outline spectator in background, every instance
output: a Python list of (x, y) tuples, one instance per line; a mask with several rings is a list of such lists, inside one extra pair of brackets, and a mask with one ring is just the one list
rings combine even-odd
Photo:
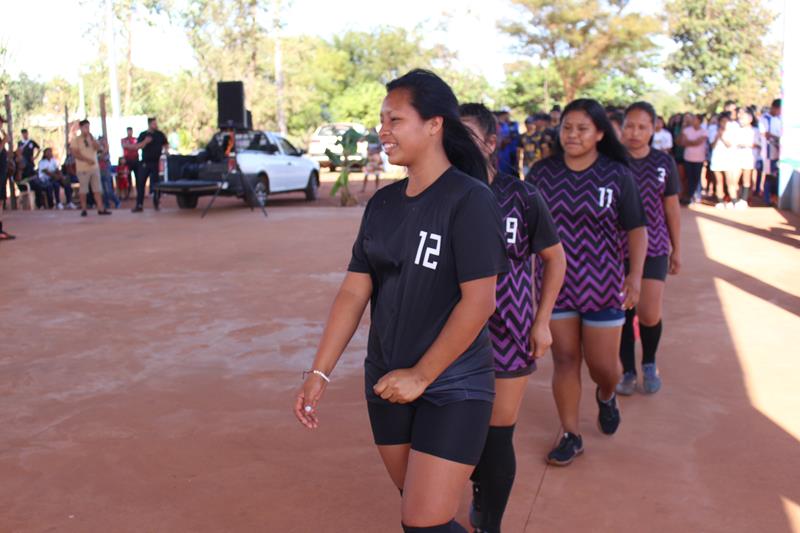
[(364, 168), (364, 179), (362, 192), (365, 192), (370, 175), (375, 175), (375, 189), (377, 190), (380, 186), (380, 175), (383, 170), (383, 161), (381, 155), (381, 146), (377, 131), (373, 128), (366, 137), (368, 143), (367, 154), (367, 162)]
[(622, 132), (624, 119), (624, 115), (620, 112), (614, 109), (607, 111), (607, 115), (612, 125), (614, 131), (616, 135), (617, 139), (621, 141), (622, 137)]
[[(126, 130), (127, 136), (120, 141), (123, 149), (123, 157), (130, 176), (131, 177), (135, 176), (137, 183), (141, 178), (139, 170), (139, 149), (137, 146), (137, 138), (133, 136), (133, 128), (128, 126)], [(130, 187), (131, 181), (128, 181), (128, 187)]]
[(61, 167), (61, 171), (64, 178), (60, 184), (64, 190), (66, 203), (65, 207), (70, 210), (78, 208), (73, 201), (73, 193), (72, 184), (80, 183), (77, 175), (75, 158), (68, 149), (64, 162)]
[(3, 213), (5, 208), (6, 192), (6, 188), (9, 166), (9, 153), (6, 147), (7, 141), (3, 129), (3, 125), (5, 121), (4, 117), (0, 117), (0, 187), (3, 187), (0, 191), (0, 241), (12, 240), (16, 237), (6, 232), (3, 227)]
[(90, 122), (85, 119), (79, 122), (80, 135), (75, 135), (70, 143), (70, 150), (76, 161), (76, 169), (80, 184), (81, 217), (87, 216), (87, 197), (91, 188), (98, 211), (98, 215), (112, 215), (107, 209), (100, 209), (101, 203), (101, 184), (97, 156), (100, 146), (90, 132)]
[(782, 135), (781, 108), (781, 99), (777, 99), (772, 102), (769, 112), (763, 115), (759, 125), (759, 130), (763, 133), (765, 150), (764, 157), (764, 202), (768, 205), (773, 205), (772, 196), (778, 194), (778, 164), (780, 157), (780, 139)]
[(519, 146), (519, 124), (511, 120), (509, 107), (503, 107), (498, 113), (498, 171), (504, 173), (514, 176), (519, 176), (517, 153)]
[[(550, 129), (556, 130), (560, 127), (561, 115), (561, 107), (556, 104), (551, 108), (550, 115)], [(552, 136), (557, 139), (557, 134)]]
[[(41, 207), (46, 206), (50, 210), (57, 205), (59, 209), (63, 209), (63, 205), (58, 201), (58, 187), (57, 183), (63, 178), (60, 171), (58, 163), (53, 156), (51, 148), (45, 148), (43, 154), (42, 158), (39, 163), (38, 175), (30, 180), (31, 188), (37, 192), (37, 203)], [(38, 196), (42, 195), (41, 204)]]
[(159, 209), (159, 193), (153, 190), (159, 179), (159, 161), (162, 153), (169, 148), (168, 141), (164, 133), (159, 130), (156, 117), (150, 117), (148, 121), (148, 130), (141, 132), (137, 140), (136, 148), (142, 150), (142, 160), (139, 166), (140, 171), (137, 177), (137, 194), (136, 205), (132, 211), (136, 213), (142, 212), (146, 185), (149, 178), (150, 186), (153, 193), (153, 205), (155, 210)]
[(99, 142), (101, 150), (98, 153), (99, 165), (101, 180), (102, 192), (104, 209), (109, 209), (112, 202), (117, 210), (121, 203), (114, 190), (112, 171), (108, 143), (105, 137), (101, 136)]
[(35, 162), (39, 155), (40, 151), (39, 145), (33, 140), (29, 138), (29, 134), (27, 129), (22, 129), (21, 132), (22, 139), (18, 143), (18, 149), (20, 149), (22, 154), (23, 162), (22, 177), (25, 178), (36, 175)]
[(534, 163), (545, 157), (545, 153), (549, 155), (549, 147), (545, 145), (545, 129), (549, 121), (549, 117), (545, 114), (537, 114), (534, 116), (529, 116), (525, 121), (526, 131), (520, 136), (520, 144), (518, 158), (521, 162), (521, 166), (522, 176), (525, 177)]
[(118, 196), (122, 195), (124, 191), (128, 191), (130, 187), (130, 170), (124, 157), (119, 157), (116, 173), (116, 183)]
[(659, 116), (656, 121), (655, 132), (653, 136), (651, 147), (666, 153), (671, 153), (673, 146), (673, 138), (670, 132), (666, 130), (663, 117)]
[(688, 112), (684, 118), (686, 125), (682, 130), (677, 145), (683, 147), (684, 163), (688, 187), (680, 201), (685, 205), (700, 201), (700, 187), (703, 168), (707, 159), (707, 132), (702, 128), (700, 116)]
[(737, 147), (737, 151), (740, 161), (742, 186), (739, 192), (739, 197), (735, 202), (735, 207), (740, 208), (747, 208), (754, 179), (756, 164), (760, 150), (760, 134), (757, 127), (753, 127), (754, 119), (751, 111), (746, 108), (742, 108), (739, 112), (739, 125)]
[(733, 199), (737, 197), (736, 191), (741, 170), (737, 154), (738, 126), (734, 127), (735, 123), (728, 112), (724, 112), (719, 119), (719, 126), (716, 138), (713, 142), (710, 169), (715, 175), (716, 182), (721, 183), (723, 187), (723, 197), (721, 201), (717, 196), (716, 208), (734, 208)]

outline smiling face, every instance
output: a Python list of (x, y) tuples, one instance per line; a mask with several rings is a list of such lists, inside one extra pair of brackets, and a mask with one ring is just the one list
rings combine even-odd
[(647, 146), (654, 132), (654, 125), (650, 115), (646, 112), (640, 109), (632, 109), (625, 117), (622, 134), (622, 139), (623, 143), (629, 150), (633, 151), (640, 150)]
[(422, 118), (412, 104), (411, 93), (406, 89), (397, 89), (390, 92), (384, 99), (381, 110), (381, 123), (380, 140), (391, 164), (401, 166), (412, 166), (435, 146), (442, 144), (443, 122), (442, 117), (436, 117), (426, 120)]
[(597, 145), (603, 137), (603, 132), (599, 130), (586, 112), (579, 110), (574, 110), (565, 115), (561, 124), (560, 135), (560, 141), (565, 153), (569, 156), (575, 158), (585, 156), (597, 150)]

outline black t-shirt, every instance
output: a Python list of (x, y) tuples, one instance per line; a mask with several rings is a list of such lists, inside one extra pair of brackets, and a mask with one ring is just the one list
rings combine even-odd
[(136, 142), (141, 142), (148, 136), (152, 138), (149, 144), (142, 148), (142, 159), (146, 162), (157, 162), (161, 155), (164, 145), (168, 144), (167, 137), (159, 130), (155, 130), (153, 133), (148, 130), (141, 132)]
[[(505, 273), (508, 267), (501, 218), (493, 193), (486, 185), (451, 166), (437, 181), (416, 197), (406, 197), (407, 179), (379, 190), (367, 205), (348, 269), (352, 272), (367, 273), (372, 277), (371, 324), (365, 368), (366, 393), (368, 401), (381, 401), (372, 390), (373, 385), (388, 371), (413, 367), (419, 361), (439, 335), (454, 308), (461, 298), (460, 283)], [(488, 333), (485, 326), (471, 345), (426, 390), (422, 398), (439, 405), (472, 399), (492, 401), (494, 394), (494, 366)]]

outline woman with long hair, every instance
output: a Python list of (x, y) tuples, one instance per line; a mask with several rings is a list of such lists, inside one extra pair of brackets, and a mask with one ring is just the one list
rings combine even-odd
[(407, 167), (408, 178), (378, 190), (366, 207), (346, 276), (334, 302), (313, 363), (296, 398), (294, 413), (307, 428), (318, 428), (320, 402), (333, 369), (357, 327), (369, 301), (371, 322), (365, 369), (365, 392), (374, 441), (392, 481), (402, 493), (401, 519), (404, 532), (457, 532), (465, 530), (454, 521), (462, 492), (480, 458), (488, 433), (494, 394), (494, 372), (487, 321), (495, 309), (496, 276), (508, 270), (504, 234), (496, 202), (487, 184), (485, 161), (470, 132), (460, 120), (458, 102), (449, 86), (431, 71), (415, 70), (389, 83), (381, 111), (380, 141), (392, 164)]
[[(621, 419), (614, 390), (620, 379), (619, 351), (621, 328), (625, 321), (625, 310), (633, 308), (638, 302), (647, 243), (646, 219), (638, 189), (629, 171), (626, 151), (618, 139), (601, 105), (594, 99), (577, 99), (564, 109), (556, 154), (536, 164), (527, 176), (539, 189), (553, 216), (566, 254), (567, 266), (565, 281), (554, 308), (551, 324), (554, 363), (553, 392), (564, 433), (558, 444), (547, 456), (548, 463), (556, 465), (568, 465), (584, 450), (578, 424), (581, 389), (581, 366), (586, 361), (592, 379), (597, 385), (595, 397), (599, 409), (598, 422), (601, 431), (608, 436), (616, 432)], [(630, 251), (630, 271), (625, 277), (620, 232), (627, 232)], [(541, 289), (542, 275), (537, 260), (537, 294)]]
[[(648, 246), (644, 264), (640, 298), (637, 307), (626, 310), (626, 321), (623, 327), (620, 354), (623, 370), (623, 376), (616, 390), (621, 395), (632, 395), (637, 388), (637, 373), (635, 359), (634, 317), (638, 315), (642, 352), (642, 391), (651, 395), (661, 388), (661, 378), (656, 367), (656, 353), (662, 333), (662, 303), (667, 273), (677, 275), (681, 264), (680, 223), (680, 205), (678, 199), (678, 173), (674, 159), (669, 154), (650, 147), (650, 140), (654, 134), (657, 117), (653, 106), (647, 102), (636, 102), (626, 109), (623, 130), (623, 143), (628, 151), (631, 172), (638, 186), (647, 217)], [(626, 274), (629, 270), (627, 241), (624, 247), (626, 257)], [(693, 178), (690, 182), (695, 188), (698, 182)], [(690, 188), (688, 192), (692, 195), (695, 190)], [(682, 136), (686, 136), (686, 127)]]
[[(492, 159), (497, 145), (497, 125), (494, 115), (483, 104), (470, 103), (460, 106), (462, 121), (472, 131), (487, 162), (488, 179), (502, 216), (505, 230), (505, 244), (510, 266), (509, 272), (498, 277), (496, 292), (497, 308), (490, 318), (489, 327), (495, 370), (495, 397), (487, 440), (479, 462), (473, 474), (473, 500), (469, 518), (477, 532), (498, 533), (515, 478), (516, 464), (513, 436), (523, 397), (530, 375), (536, 370), (536, 360), (543, 357), (552, 344), (550, 320), (554, 304), (562, 284), (566, 267), (564, 252), (548, 209), (535, 186), (496, 169)], [(544, 270), (540, 302), (535, 313), (533, 304), (532, 255), (541, 258)]]

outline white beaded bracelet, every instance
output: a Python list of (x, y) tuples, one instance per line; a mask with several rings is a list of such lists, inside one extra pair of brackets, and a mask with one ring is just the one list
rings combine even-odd
[(314, 369), (312, 370), (307, 370), (303, 372), (303, 379), (305, 379), (308, 374), (314, 374), (319, 376), (328, 383), (332, 382), (326, 374), (319, 370)]

